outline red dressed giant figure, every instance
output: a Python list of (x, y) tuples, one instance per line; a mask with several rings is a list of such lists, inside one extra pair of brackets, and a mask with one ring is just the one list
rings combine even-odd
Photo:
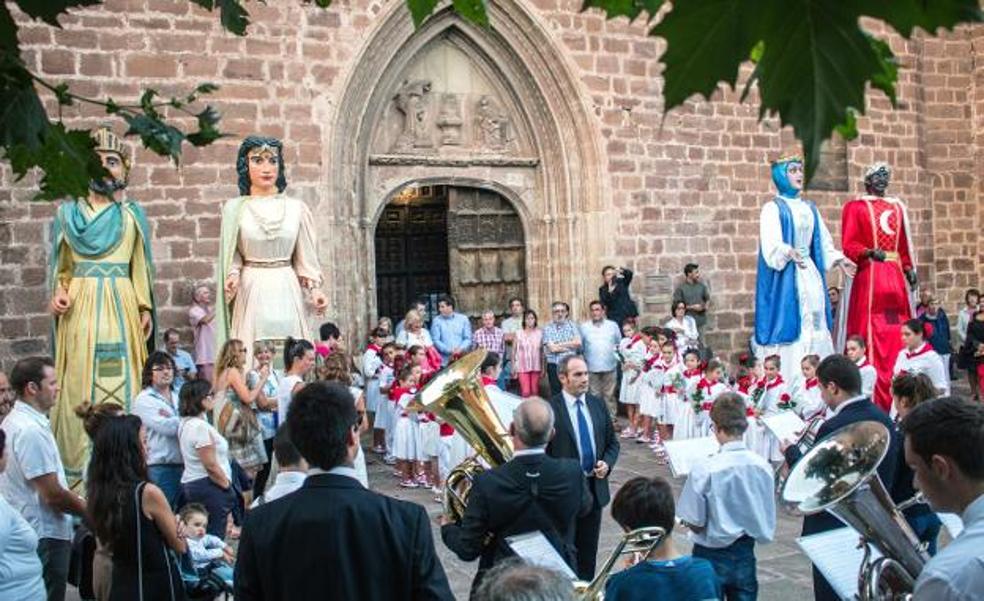
[(914, 316), (910, 286), (914, 288), (917, 283), (908, 221), (905, 206), (899, 199), (884, 196), (892, 173), (888, 164), (878, 162), (866, 169), (864, 182), (867, 195), (846, 202), (842, 216), (842, 244), (844, 255), (857, 263), (857, 274), (845, 287), (841, 319), (847, 319), (840, 329), (845, 339), (857, 335), (865, 340), (869, 360), (878, 372), (873, 401), (888, 413), (892, 402), (890, 388), (893, 368), (898, 354), (902, 348), (901, 325)]

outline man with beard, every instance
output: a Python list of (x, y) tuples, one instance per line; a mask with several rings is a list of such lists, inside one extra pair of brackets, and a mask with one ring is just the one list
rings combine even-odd
[(141, 370), (147, 358), (147, 342), (154, 330), (153, 270), (150, 243), (150, 229), (142, 208), (123, 195), (130, 165), (122, 141), (106, 127), (95, 132), (96, 148), (109, 177), (91, 182), (89, 196), (64, 202), (59, 207), (52, 225), (49, 280), (52, 288), (51, 310), (54, 316), (55, 368), (61, 391), (50, 415), (52, 428), (70, 485), (78, 483), (88, 459), (88, 441), (81, 422), (73, 413), (73, 407), (84, 400), (96, 404), (111, 401), (129, 409), (130, 400), (140, 391)]
[(891, 168), (884, 162), (872, 164), (866, 171), (864, 181), (866, 194), (845, 204), (842, 216), (842, 242), (844, 254), (858, 265), (856, 276), (846, 282), (840, 319), (845, 325), (837, 329), (846, 337), (859, 336), (865, 339), (869, 360), (878, 373), (873, 401), (887, 412), (891, 406), (890, 384), (896, 359), (902, 348), (901, 325), (915, 315), (909, 286), (915, 287), (917, 283), (909, 224), (904, 203), (885, 194), (891, 178)]

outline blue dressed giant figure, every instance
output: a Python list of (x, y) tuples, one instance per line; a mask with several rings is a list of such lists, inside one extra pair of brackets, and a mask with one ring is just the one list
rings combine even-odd
[(834, 246), (829, 232), (814, 203), (801, 197), (804, 178), (802, 158), (789, 156), (772, 164), (772, 178), (778, 194), (761, 208), (760, 233), (755, 304), (755, 349), (757, 358), (779, 355), (783, 379), (791, 383), (798, 376), (800, 362), (805, 355), (814, 354), (824, 357), (834, 352), (831, 334), (832, 316), (826, 287), (826, 270), (835, 266), (853, 276), (854, 265)]

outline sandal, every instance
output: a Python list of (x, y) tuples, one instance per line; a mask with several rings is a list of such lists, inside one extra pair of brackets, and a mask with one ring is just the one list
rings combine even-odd
[(418, 488), (419, 485), (412, 479), (408, 479), (399, 481), (399, 486), (405, 488)]

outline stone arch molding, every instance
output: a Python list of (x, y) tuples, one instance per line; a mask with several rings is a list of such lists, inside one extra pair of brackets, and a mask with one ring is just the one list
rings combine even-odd
[[(375, 312), (375, 264), (373, 246), (375, 223), (394, 191), (414, 182), (440, 181), (496, 190), (512, 201), (522, 219), (527, 241), (527, 288), (532, 306), (542, 307), (554, 299), (570, 300), (575, 308), (585, 304), (597, 279), (595, 262), (613, 254), (615, 228), (602, 171), (604, 160), (594, 119), (584, 103), (580, 85), (570, 65), (539, 22), (519, 0), (491, 0), (488, 7), (491, 28), (476, 28), (445, 7), (416, 30), (403, 2), (393, 3), (361, 50), (347, 78), (333, 118), (327, 148), (329, 194), (315, 216), (323, 230), (322, 252), (327, 258), (334, 313), (363, 333)], [(470, 147), (435, 150), (412, 148), (392, 130), (395, 96), (406, 87), (415, 61), (437, 44), (446, 44), (469, 57), (476, 72), (494, 88), (504, 113), (509, 115), (514, 136), (509, 149), (491, 153)]]

